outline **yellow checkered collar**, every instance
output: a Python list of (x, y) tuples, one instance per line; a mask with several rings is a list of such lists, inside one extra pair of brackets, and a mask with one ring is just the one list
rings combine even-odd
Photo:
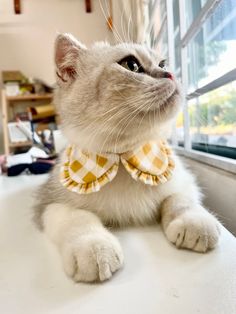
[(153, 186), (167, 182), (171, 178), (173, 170), (175, 166), (174, 162), (171, 156), (172, 153), (166, 142), (162, 141), (158, 143), (151, 141), (136, 149), (122, 154), (115, 154), (111, 153), (102, 155), (90, 152), (85, 152), (74, 145), (70, 146), (66, 149), (64, 160), (62, 161), (60, 182), (71, 191), (81, 194), (86, 194), (99, 191), (103, 186), (114, 179), (117, 174), (119, 165), (122, 164), (134, 180), (139, 181), (145, 184)]

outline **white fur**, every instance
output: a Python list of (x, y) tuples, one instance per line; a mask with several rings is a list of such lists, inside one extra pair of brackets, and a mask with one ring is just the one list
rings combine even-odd
[[(134, 181), (121, 165), (117, 175), (113, 181), (103, 187), (99, 192), (86, 195), (80, 195), (66, 189), (59, 181), (60, 162), (55, 168), (48, 182), (41, 190), (39, 213), (46, 233), (57, 246), (61, 254), (65, 272), (76, 281), (92, 281), (109, 279), (123, 264), (123, 253), (117, 240), (103, 225), (116, 225), (145, 224), (154, 222), (160, 217), (164, 231), (169, 241), (181, 248), (188, 248), (202, 253), (216, 246), (220, 232), (219, 221), (202, 207), (201, 195), (192, 175), (182, 164), (178, 158), (174, 156), (176, 166), (172, 178), (166, 183), (153, 187)], [(178, 111), (180, 100), (180, 92), (176, 81), (165, 78), (163, 69), (159, 68), (154, 52), (137, 45), (120, 45), (114, 48), (107, 45), (96, 45), (88, 50), (70, 36), (59, 35), (56, 46), (56, 62), (59, 73), (58, 78), (58, 89), (55, 100), (62, 117), (65, 134), (70, 143), (75, 143), (82, 148), (94, 151), (123, 152), (132, 149), (150, 139), (165, 139), (171, 127), (171, 121)], [(122, 67), (118, 61), (129, 54), (135, 55), (146, 69), (145, 74), (133, 73)]]
[[(116, 223), (120, 225), (135, 224), (143, 224), (153, 222), (158, 215), (158, 211), (161, 207), (161, 212), (163, 228), (169, 241), (173, 243), (179, 248), (187, 248), (200, 252), (204, 252), (216, 245), (220, 233), (219, 224), (216, 219), (205, 210), (201, 205), (200, 195), (191, 174), (183, 168), (176, 156), (176, 168), (173, 178), (165, 184), (155, 187), (149, 187), (132, 179), (122, 167), (114, 181), (103, 188), (100, 192), (89, 195), (84, 198), (75, 193), (70, 192), (71, 200), (67, 199), (67, 205), (54, 203), (48, 206), (43, 218), (45, 231), (60, 250), (65, 271), (74, 281), (93, 281), (109, 279), (115, 271), (123, 265), (123, 256), (121, 248), (115, 237), (103, 227), (102, 223), (107, 224)], [(82, 210), (77, 208), (84, 207), (91, 210)]]
[(51, 204), (48, 207), (44, 217), (45, 225), (45, 232), (58, 247), (62, 257), (64, 269), (68, 276), (72, 277), (76, 281), (103, 281), (109, 279), (115, 271), (121, 267), (123, 263), (123, 254), (118, 240), (109, 232), (103, 227), (97, 216), (87, 211), (79, 210), (74, 211), (64, 205), (58, 204)]

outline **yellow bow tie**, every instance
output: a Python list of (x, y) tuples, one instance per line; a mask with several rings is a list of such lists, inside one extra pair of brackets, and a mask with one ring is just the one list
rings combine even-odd
[(171, 178), (173, 170), (175, 166), (174, 162), (171, 157), (171, 151), (166, 142), (162, 142), (158, 143), (154, 142), (148, 142), (137, 149), (121, 154), (107, 154), (99, 155), (95, 153), (87, 152), (81, 150), (75, 146), (69, 146), (66, 151), (65, 158), (61, 167), (61, 183), (71, 191), (81, 194), (86, 194), (99, 191), (104, 185), (113, 180), (117, 173), (120, 162), (121, 162), (129, 174), (136, 180), (152, 186), (167, 182)]

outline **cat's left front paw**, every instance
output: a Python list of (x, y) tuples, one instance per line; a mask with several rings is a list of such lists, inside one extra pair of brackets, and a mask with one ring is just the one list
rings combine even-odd
[(193, 250), (199, 252), (205, 252), (210, 249), (214, 248), (218, 242), (220, 234), (220, 224), (216, 218), (202, 208), (199, 210), (190, 210), (185, 212), (170, 222), (168, 226), (165, 231), (167, 237), (169, 241), (173, 243), (179, 248), (185, 248)]

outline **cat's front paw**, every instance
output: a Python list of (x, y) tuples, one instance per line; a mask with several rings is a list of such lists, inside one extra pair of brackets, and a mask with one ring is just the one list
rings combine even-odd
[(198, 210), (190, 210), (185, 212), (170, 222), (168, 226), (165, 231), (167, 237), (169, 241), (173, 243), (179, 248), (184, 248), (193, 250), (199, 252), (204, 252), (215, 247), (219, 239), (220, 233), (220, 225), (216, 218), (202, 208)]
[(64, 243), (61, 251), (63, 260), (64, 269), (68, 276), (72, 278), (76, 282), (87, 282), (104, 281), (111, 278), (112, 274), (122, 267), (123, 263), (123, 255), (121, 247), (117, 239), (110, 233), (103, 232), (101, 233), (92, 233), (80, 235), (79, 236)]

